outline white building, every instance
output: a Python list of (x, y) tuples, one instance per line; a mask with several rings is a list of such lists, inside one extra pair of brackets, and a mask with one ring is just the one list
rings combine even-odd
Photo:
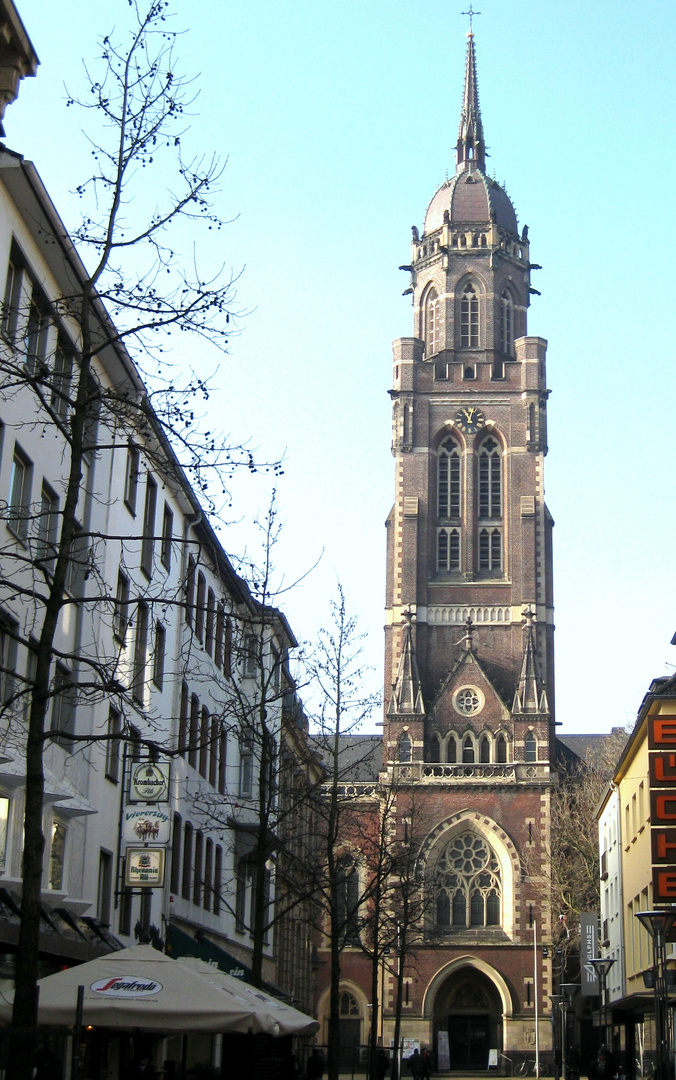
[[(296, 642), (283, 617), (261, 606), (232, 567), (151, 409), (131, 357), (119, 343), (110, 343), (110, 323), (102, 306), (94, 301), (87, 329), (105, 342), (92, 361), (89, 383), (91, 398), (77, 508), (78, 534), (72, 546), (64, 597), (54, 638), (47, 723), (55, 735), (44, 743), (45, 792), (43, 826), (46, 841), (43, 878), (45, 929), (41, 943), (45, 968), (109, 947), (108, 932), (127, 945), (140, 936), (165, 937), (169, 926), (193, 939), (196, 933), (246, 965), (251, 950), (250, 913), (254, 884), (249, 855), (256, 832), (260, 735), (256, 718), (264, 704), (273, 756), (279, 744), (283, 696), (289, 682), (286, 653)], [(0, 706), (0, 942), (9, 959), (2, 974), (10, 978), (22, 877), (26, 729), (47, 597), (53, 577), (72, 460), (69, 442), (79, 379), (82, 328), (74, 314), (87, 275), (34, 165), (0, 145)], [(125, 795), (132, 766), (155, 759), (172, 764), (167, 803), (145, 807), (164, 820), (135, 830), (143, 861), (166, 851), (165, 888), (130, 888), (125, 882), (126, 852)], [(14, 31), (15, 71), (29, 72), (36, 59), (10, 0), (0, 0), (0, 15)], [(270, 977), (273, 934), (265, 946)]]

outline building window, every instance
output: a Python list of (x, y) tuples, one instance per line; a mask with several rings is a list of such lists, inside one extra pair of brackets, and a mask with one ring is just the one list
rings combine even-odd
[(490, 742), (487, 736), (483, 736), (480, 742), (480, 763), (490, 763)]
[(473, 284), (469, 282), (463, 290), (460, 307), (460, 344), (462, 348), (477, 348), (479, 344), (479, 299)]
[(182, 825), (182, 820), (180, 815), (175, 813), (173, 819), (171, 853), (170, 891), (174, 896), (178, 896), (180, 885), (180, 868)]
[(211, 910), (212, 903), (213, 883), (213, 841), (209, 838), (206, 839), (204, 870), (203, 897), (202, 896), (203, 906), (206, 910)]
[(157, 484), (149, 473), (147, 476), (144, 512), (143, 533), (141, 553), (141, 568), (147, 577), (151, 578), (153, 569), (154, 541), (157, 494)]
[(244, 647), (243, 668), (245, 676), (252, 677), (256, 676), (258, 668), (258, 642), (255, 634), (246, 634), (244, 640)]
[[(502, 464), (500, 450), (497, 441), (489, 437), (481, 445), (478, 456), (478, 515), (480, 521), (497, 521), (502, 519)], [(501, 527), (480, 528), (478, 534), (478, 565), (481, 572), (499, 573), (503, 568), (503, 552)]]
[(16, 332), (21, 299), (22, 279), (22, 269), (17, 255), (13, 252), (8, 267), (4, 295), (1, 323), (1, 328), (4, 335), (12, 341)]
[(475, 748), (471, 736), (467, 735), (463, 740), (462, 755), (462, 760), (464, 764), (473, 764), (475, 761)]
[(10, 703), (16, 691), (16, 669), (18, 636), (19, 628), (16, 622), (3, 614), (0, 618), (0, 704), (4, 705)]
[(129, 607), (130, 589), (129, 580), (121, 570), (118, 574), (114, 623), (114, 632), (115, 636), (121, 644), (125, 643), (127, 630), (129, 619)]
[(132, 691), (134, 699), (143, 706), (145, 699), (145, 689), (148, 648), (149, 610), (148, 605), (141, 601), (137, 606), (135, 643), (134, 644), (133, 677)]
[(133, 893), (131, 888), (125, 884), (126, 876), (126, 856), (121, 859), (120, 896), (118, 923), (119, 934), (127, 935), (131, 934)]
[(59, 337), (54, 357), (54, 365), (51, 383), (51, 397), (50, 401), (51, 407), (57, 417), (62, 421), (67, 419), (70, 403), (69, 398), (74, 360), (73, 355), (73, 350), (63, 338)]
[(359, 909), (360, 891), (358, 870), (351, 856), (343, 856), (338, 861), (337, 870), (336, 893), (337, 916), (340, 938), (343, 945), (359, 945)]
[(500, 870), (496, 855), (483, 839), (470, 830), (456, 836), (445, 847), (436, 865), (434, 886), (436, 895), (436, 920), (438, 928), (461, 930), (470, 927), (482, 927), (499, 926), (501, 921), (501, 885)]
[(225, 619), (223, 605), (219, 603), (216, 613), (215, 638), (214, 651), (214, 662), (217, 668), (221, 669), (223, 665), (224, 651), (224, 637)]
[(173, 513), (166, 502), (164, 508), (162, 530), (161, 561), (168, 572), (171, 567), (173, 532)]
[(61, 822), (54, 820), (52, 824), (49, 871), (49, 889), (57, 891), (63, 890), (65, 885), (65, 864), (67, 829)]
[(429, 761), (432, 763), (439, 763), (441, 760), (441, 754), (440, 741), (438, 735), (434, 734), (430, 739), (429, 748)]
[(226, 790), (227, 749), (227, 732), (223, 729), (220, 734), (219, 759), (218, 789), (221, 794), (225, 794)]
[(411, 761), (412, 745), (409, 735), (405, 731), (402, 735), (399, 741), (399, 751), (398, 760), (403, 763), (407, 763)]
[(185, 591), (186, 593), (186, 623), (191, 627), (193, 623), (194, 611), (194, 601), (195, 581), (196, 565), (193, 557), (189, 555), (188, 562)]
[(525, 762), (537, 762), (537, 744), (536, 739), (532, 731), (530, 731), (526, 734), (525, 741)]
[(190, 823), (186, 823), (184, 827), (183, 854), (182, 879), (182, 889), (181, 891), (183, 899), (190, 901), (192, 880), (193, 840), (193, 828)]
[(218, 720), (215, 716), (211, 721), (210, 740), (209, 771), (209, 783), (215, 789), (218, 783), (219, 767), (220, 733), (219, 729), (220, 725)]
[(58, 498), (49, 485), (43, 482), (42, 488), (40, 512), (37, 524), (37, 536), (36, 557), (46, 572), (52, 574), (57, 551), (58, 529)]
[(496, 759), (498, 763), (507, 763), (507, 745), (505, 736), (501, 735), (497, 737), (496, 746)]
[(240, 743), (239, 795), (245, 797), (251, 797), (253, 780), (253, 749), (250, 738), (243, 738)]
[(237, 862), (235, 872), (235, 916), (236, 930), (242, 934), (246, 928), (245, 920), (246, 914), (246, 897), (248, 877), (248, 868), (245, 859), (241, 858)]
[(513, 344), (514, 340), (513, 331), (513, 305), (512, 300), (508, 291), (504, 290), (501, 295), (500, 302), (499, 346), (501, 351), (509, 356), (513, 356)]
[(490, 529), (484, 528), (479, 530), (479, 571), (495, 573), (502, 571), (502, 539), (501, 532), (498, 528)]
[(225, 620), (224, 646), (223, 667), (223, 672), (227, 680), (232, 678), (232, 670), (231, 666), (232, 660), (232, 639), (233, 633), (232, 622), (229, 616)]
[(482, 444), (479, 451), (478, 471), (479, 475), (479, 519), (500, 519), (502, 514), (501, 456), (498, 443), (493, 438), (486, 438)]
[(108, 739), (106, 749), (106, 756), (105, 775), (112, 783), (118, 783), (119, 779), (121, 759), (121, 736), (123, 727), (121, 713), (112, 706), (109, 711), (108, 730)]
[(440, 448), (438, 458), (437, 509), (439, 518), (457, 520), (461, 515), (461, 460), (459, 444), (454, 440), (449, 438), (444, 441)]
[(33, 287), (24, 334), (24, 344), (26, 371), (32, 378), (43, 379), (48, 369), (46, 365), (48, 337), (51, 319), (46, 300), (36, 287)]
[[(58, 662), (55, 666), (55, 673), (53, 683), (52, 716), (51, 727), (55, 733), (74, 734), (75, 688), (72, 674), (66, 666)], [(72, 747), (72, 740), (64, 740), (64, 745)]]
[(166, 630), (161, 621), (157, 620), (155, 626), (155, 634), (153, 660), (153, 681), (155, 686), (161, 690), (163, 686), (166, 644)]
[(8, 505), (8, 521), (10, 527), (17, 537), (23, 540), (27, 537), (31, 495), (32, 473), (32, 464), (16, 444), (13, 459), (10, 480), (10, 487)]
[(434, 287), (430, 287), (425, 297), (424, 304), (424, 322), (423, 335), (425, 343), (427, 356), (431, 356), (439, 351), (441, 342), (440, 326), (439, 319), (439, 299), (437, 291)]
[(211, 727), (209, 710), (204, 705), (201, 710), (200, 742), (199, 753), (199, 772), (206, 780), (208, 773), (208, 761), (209, 755)]
[(211, 656), (214, 648), (214, 631), (216, 610), (215, 609), (215, 597), (213, 589), (209, 588), (207, 596), (205, 632), (205, 649), (208, 655)]
[(191, 697), (188, 760), (189, 765), (196, 769), (198, 760), (199, 726), (200, 707), (198, 696), (193, 693)]
[(459, 528), (438, 528), (437, 533), (437, 572), (456, 572), (460, 570), (461, 559), (460, 532)]
[(140, 461), (140, 451), (134, 444), (130, 443), (127, 449), (127, 457), (125, 478), (124, 501), (130, 512), (135, 516), (138, 492)]
[(197, 592), (195, 616), (195, 634), (200, 644), (203, 642), (204, 630), (205, 608), (206, 583), (204, 574), (200, 571), (197, 576)]
[(188, 742), (188, 727), (189, 705), (189, 690), (187, 684), (183, 682), (181, 688), (180, 713), (179, 720), (178, 741), (178, 745), (177, 749), (180, 754), (185, 755)]
[(220, 915), (221, 903), (223, 854), (221, 846), (216, 844), (215, 853), (214, 878), (213, 901), (213, 914)]
[(203, 884), (203, 854), (204, 842), (203, 833), (199, 830), (194, 833), (194, 865), (193, 869), (192, 902), (197, 906), (201, 905)]
[(97, 909), (99, 921), (106, 927), (110, 926), (111, 920), (111, 906), (113, 871), (113, 857), (111, 852), (101, 849), (99, 861), (98, 900)]

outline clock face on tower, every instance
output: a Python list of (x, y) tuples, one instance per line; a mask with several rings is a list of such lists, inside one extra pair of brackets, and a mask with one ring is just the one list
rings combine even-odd
[(485, 426), (486, 420), (484, 413), (478, 408), (474, 406), (464, 406), (456, 412), (454, 419), (454, 423), (459, 427), (461, 431), (467, 434), (475, 433)]

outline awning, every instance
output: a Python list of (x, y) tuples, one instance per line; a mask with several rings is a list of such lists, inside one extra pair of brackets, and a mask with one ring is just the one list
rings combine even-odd
[(252, 970), (226, 951), (202, 935), (198, 939), (189, 935), (172, 923), (167, 926), (166, 941), (166, 953), (175, 958), (186, 956), (191, 956), (215, 965), (221, 970), (234, 977), (250, 983), (252, 978)]

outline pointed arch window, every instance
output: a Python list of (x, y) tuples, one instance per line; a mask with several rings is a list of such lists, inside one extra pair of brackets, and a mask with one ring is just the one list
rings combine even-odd
[(359, 945), (359, 904), (360, 894), (358, 870), (351, 856), (345, 855), (339, 859), (337, 869), (336, 893), (337, 917), (342, 945)]
[(412, 747), (410, 736), (405, 731), (399, 740), (398, 757), (399, 762), (408, 763), (411, 761)]
[(483, 572), (499, 573), (502, 569), (502, 537), (499, 529), (488, 529), (484, 528), (479, 530), (479, 570)]
[(437, 497), (438, 518), (443, 519), (459, 519), (461, 515), (461, 457), (459, 444), (453, 438), (448, 438), (441, 445), (438, 458)]
[(502, 352), (509, 356), (513, 356), (514, 346), (514, 311), (512, 298), (506, 288), (501, 294), (500, 303), (499, 346)]
[(463, 740), (462, 757), (463, 764), (473, 764), (475, 761), (475, 748), (471, 736), (467, 735)]
[(439, 297), (436, 289), (432, 286), (428, 290), (425, 296), (423, 312), (424, 325), (423, 332), (426, 355), (431, 356), (440, 350), (440, 342)]
[(466, 831), (454, 837), (446, 846), (436, 864), (434, 886), (436, 894), (436, 912), (437, 928), (460, 930), (501, 925), (501, 877), (499, 864), (495, 853), (482, 837), (471, 831)]
[(438, 763), (441, 761), (440, 744), (439, 736), (434, 733), (431, 737), (429, 745), (429, 759), (431, 763)]
[(465, 348), (477, 348), (479, 344), (479, 298), (475, 287), (470, 281), (465, 287), (461, 296), (460, 311), (460, 347)]
[(450, 763), (457, 763), (457, 743), (454, 735), (450, 735), (448, 740), (447, 749), (447, 761)]
[(487, 736), (484, 735), (481, 740), (480, 745), (480, 763), (490, 763), (490, 742)]
[[(494, 438), (490, 437), (483, 441), (478, 452), (478, 516), (480, 522), (497, 522), (503, 519), (502, 470), (502, 457), (499, 445)], [(496, 524), (491, 527), (485, 525), (478, 530), (478, 568), (481, 573), (500, 574), (503, 569), (503, 546), (502, 527)]]
[(439, 528), (437, 532), (437, 571), (442, 572), (447, 571), (452, 572), (460, 570), (460, 530), (456, 528)]
[(525, 741), (525, 762), (537, 762), (537, 743), (533, 732), (529, 731), (526, 736)]
[(496, 741), (496, 759), (498, 763), (507, 763), (507, 746), (505, 736), (499, 735)]

